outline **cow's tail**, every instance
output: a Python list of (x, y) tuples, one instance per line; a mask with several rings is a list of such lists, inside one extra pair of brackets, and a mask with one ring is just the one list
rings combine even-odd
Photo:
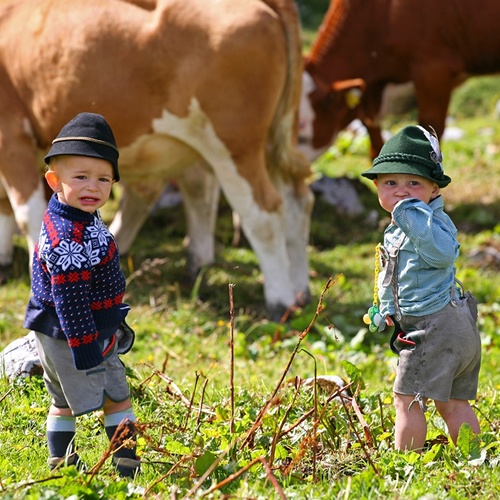
[(267, 152), (267, 164), (270, 169), (279, 168), (281, 175), (294, 179), (302, 179), (310, 175), (310, 166), (303, 154), (297, 148), (298, 115), (301, 87), (303, 63), (300, 19), (295, 0), (261, 0), (266, 4), (277, 14), (283, 26), (287, 44), (288, 61), (286, 82), (277, 108), (273, 118), (270, 131)]

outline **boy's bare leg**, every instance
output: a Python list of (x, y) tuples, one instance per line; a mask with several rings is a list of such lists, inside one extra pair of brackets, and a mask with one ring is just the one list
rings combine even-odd
[(53, 405), (51, 405), (49, 411), (49, 415), (56, 416), (72, 417), (74, 415), (73, 414), (70, 408), (59, 408)]
[(480, 426), (476, 415), (471, 406), (467, 400), (450, 399), (448, 402), (436, 401), (435, 402), (436, 409), (445, 421), (450, 435), (450, 436), (455, 444), (456, 442), (461, 425), (465, 423), (469, 424), (474, 432), (479, 435), (480, 431)]
[(425, 443), (427, 428), (425, 416), (418, 403), (410, 405), (414, 401), (415, 397), (394, 393), (394, 401), (396, 412), (395, 435), (395, 446), (396, 450), (405, 451), (421, 451)]

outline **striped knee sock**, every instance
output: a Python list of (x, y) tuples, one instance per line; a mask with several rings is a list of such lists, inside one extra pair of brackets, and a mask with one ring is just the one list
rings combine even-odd
[[(113, 437), (120, 424), (124, 421), (135, 422), (136, 420), (133, 409), (123, 411), (105, 415), (104, 420), (106, 433), (110, 441)], [(124, 447), (120, 448), (115, 454), (116, 457), (136, 458), (135, 449), (135, 445), (132, 449)], [(123, 441), (132, 436), (134, 430), (127, 426), (126, 431), (122, 430), (115, 445), (115, 448), (119, 448), (123, 442)]]
[(51, 415), (47, 416), (46, 431), (50, 457), (64, 457), (73, 452), (73, 446), (72, 442), (74, 438), (76, 430), (76, 417), (71, 417)]

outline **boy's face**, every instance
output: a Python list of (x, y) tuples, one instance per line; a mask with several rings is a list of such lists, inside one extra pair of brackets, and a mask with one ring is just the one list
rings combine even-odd
[(399, 201), (409, 198), (416, 198), (427, 204), (440, 193), (437, 184), (421, 176), (406, 174), (379, 174), (374, 182), (377, 187), (380, 205), (388, 212), (392, 213), (395, 206)]
[(60, 202), (87, 212), (91, 213), (100, 208), (108, 201), (113, 183), (113, 172), (112, 165), (106, 160), (84, 156), (68, 155), (55, 157), (50, 169), (45, 175), (48, 184), (57, 195)]

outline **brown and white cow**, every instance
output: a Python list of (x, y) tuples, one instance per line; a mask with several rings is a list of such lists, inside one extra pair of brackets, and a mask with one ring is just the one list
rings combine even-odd
[(302, 64), (299, 17), (293, 0), (219, 0), (213, 3), (196, 0), (87, 0), (81, 3), (64, 0), (7, 0), (0, 4), (0, 174), (18, 225), (29, 239), (30, 249), (37, 238), (45, 203), (39, 169), (41, 154), (67, 121), (82, 110), (103, 114), (113, 128), (120, 150), (120, 174), (124, 188), (123, 203), (110, 228), (117, 239), (121, 252), (126, 252), (159, 195), (174, 177), (182, 190), (188, 225), (190, 270), (194, 272), (214, 260), (214, 227), (220, 186), (234, 210), (239, 213), (246, 236), (257, 255), (264, 278), (264, 296), (271, 314), (293, 305), (299, 295), (308, 294), (307, 246), (312, 195), (305, 182), (310, 166), (295, 145)]
[[(312, 125), (313, 132), (309, 134), (310, 147), (317, 152), (331, 144), (340, 130), (345, 127), (346, 116), (360, 118), (368, 129), (372, 145), (372, 157), (377, 155), (383, 143), (379, 116), (387, 84), (413, 83), (417, 102), (419, 123), (433, 126), (440, 138), (444, 130), (446, 116), (452, 90), (469, 76), (500, 72), (500, 32), (497, 27), (500, 16), (500, 3), (496, 0), (438, 0), (332, 0), (305, 62), (306, 73), (313, 83), (308, 97), (314, 114)], [(364, 88), (359, 105), (351, 108), (335, 89), (340, 83), (356, 79), (355, 89)]]

